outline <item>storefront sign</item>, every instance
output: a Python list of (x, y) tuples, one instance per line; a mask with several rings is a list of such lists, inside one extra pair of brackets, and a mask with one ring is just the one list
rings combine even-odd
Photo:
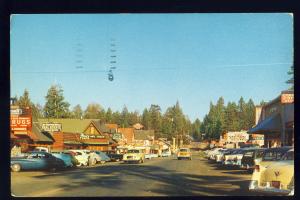
[(227, 142), (234, 142), (232, 143), (244, 142), (248, 141), (249, 137), (249, 133), (248, 135), (246, 132), (228, 132), (227, 135)]
[(105, 136), (99, 135), (93, 135), (81, 134), (80, 137), (80, 139), (98, 139), (105, 138)]
[(23, 113), (22, 110), (23, 109), (18, 108), (16, 109), (11, 109), (10, 111), (11, 115), (21, 115)]
[(17, 117), (11, 116), (10, 124), (11, 130), (25, 131), (30, 130), (32, 126), (32, 122), (31, 117)]
[(62, 124), (58, 123), (46, 123), (42, 124), (42, 130), (50, 132), (57, 132), (62, 130)]
[(118, 133), (114, 133), (116, 134), (113, 134), (112, 138), (115, 140), (119, 140), (122, 139), (122, 135)]
[(284, 103), (282, 104), (287, 103), (293, 103), (294, 101), (294, 94), (282, 94), (281, 97), (281, 103)]

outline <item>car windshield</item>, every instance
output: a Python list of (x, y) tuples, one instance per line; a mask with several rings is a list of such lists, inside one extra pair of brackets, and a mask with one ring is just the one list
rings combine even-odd
[(128, 153), (139, 153), (139, 150), (128, 150)]
[(254, 152), (252, 151), (248, 151), (250, 152), (247, 152), (243, 155), (246, 157), (253, 157)]
[(188, 152), (188, 149), (180, 149), (180, 152)]
[(264, 162), (265, 161), (280, 160), (282, 156), (283, 153), (282, 152), (270, 151), (268, 152), (266, 152), (263, 157)]
[(294, 160), (294, 151), (290, 151), (286, 152), (282, 157), (282, 160)]

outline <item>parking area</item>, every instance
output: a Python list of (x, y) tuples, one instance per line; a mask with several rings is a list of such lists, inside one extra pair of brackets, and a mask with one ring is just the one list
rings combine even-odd
[(251, 176), (248, 172), (238, 169), (228, 169), (204, 158), (198, 153), (193, 153), (193, 160), (177, 160), (176, 157), (154, 158), (141, 164), (125, 164), (121, 162), (110, 162), (88, 167), (80, 167), (75, 169), (53, 172), (31, 171), (11, 173), (11, 191), (14, 196), (45, 197), (72, 197), (77, 196), (84, 197), (123, 196), (220, 196), (237, 196), (258, 195), (249, 192), (248, 187)]

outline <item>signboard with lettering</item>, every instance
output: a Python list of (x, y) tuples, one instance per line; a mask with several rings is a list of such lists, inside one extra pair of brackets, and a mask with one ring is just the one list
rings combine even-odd
[(25, 131), (29, 130), (32, 126), (32, 122), (31, 117), (17, 117), (11, 116), (10, 124), (11, 130), (18, 131)]
[(112, 138), (115, 140), (121, 140), (122, 138), (122, 134), (118, 133), (114, 133), (116, 134), (113, 134)]
[(58, 132), (62, 130), (62, 124), (60, 123), (43, 123), (42, 126), (42, 130), (49, 132)]
[(247, 142), (249, 138), (249, 134), (248, 134), (245, 132), (228, 132), (227, 135), (227, 142), (231, 142), (235, 143), (242, 142)]
[(294, 103), (294, 94), (282, 94), (281, 97), (281, 103), (285, 104), (286, 103)]
[(83, 134), (84, 133), (80, 134), (80, 139), (95, 139), (93, 138), (97, 139), (101, 138), (105, 138), (105, 136), (99, 135), (93, 135)]

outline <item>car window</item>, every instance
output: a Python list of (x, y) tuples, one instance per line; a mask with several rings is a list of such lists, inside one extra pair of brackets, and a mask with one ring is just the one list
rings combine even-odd
[(287, 152), (282, 156), (282, 160), (294, 160), (294, 151), (291, 151)]
[(247, 152), (243, 155), (246, 157), (253, 157), (254, 152), (252, 151), (248, 151), (250, 152)]
[(139, 150), (128, 150), (128, 153), (139, 153)]
[(273, 151), (269, 151), (268, 153), (267, 151), (263, 157), (263, 160), (267, 161), (276, 160), (278, 159), (278, 155), (280, 155), (276, 153), (278, 152)]
[(261, 158), (263, 156), (264, 152), (265, 151), (258, 151), (256, 155), (257, 158)]
[(180, 152), (188, 152), (188, 149), (180, 149)]

